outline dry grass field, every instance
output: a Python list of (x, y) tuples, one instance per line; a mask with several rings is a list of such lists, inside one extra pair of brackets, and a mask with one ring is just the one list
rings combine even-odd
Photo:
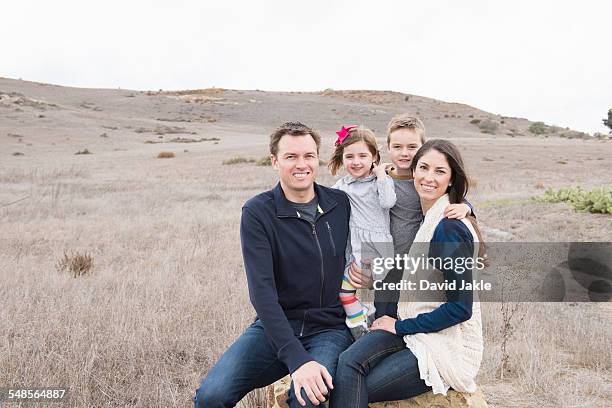
[[(267, 134), (282, 121), (300, 119), (323, 132), (322, 160), (328, 159), (335, 127), (356, 120), (376, 129), (384, 146), (384, 124), (396, 112), (417, 110), (429, 127), (429, 137), (448, 137), (460, 146), (476, 187), (469, 197), (490, 240), (527, 241), (612, 241), (612, 218), (608, 215), (577, 213), (564, 204), (545, 204), (529, 201), (546, 188), (578, 185), (588, 188), (611, 184), (612, 142), (531, 136), (526, 131), (529, 121), (506, 117), (497, 134), (483, 134), (470, 122), (469, 115), (500, 118), (471, 107), (393, 93), (354, 93), (349, 95), (328, 91), (316, 94), (212, 90), (178, 93), (75, 89), (0, 78), (0, 387), (69, 386), (68, 407), (189, 407), (195, 389), (212, 364), (253, 319), (240, 252), (238, 229), (241, 205), (247, 198), (276, 184), (273, 169), (253, 163), (267, 154)], [(483, 304), (486, 346), (479, 382), (491, 407), (606, 407), (612, 405), (612, 309), (609, 303), (540, 304), (519, 304), (510, 331), (503, 329), (503, 304)], [(243, 408), (263, 406), (263, 391), (252, 392), (242, 404)], [(502, 374), (500, 348), (505, 335), (510, 358)], [(325, 167), (320, 167), (318, 181), (327, 186), (334, 181)], [(74, 266), (61, 260), (78, 255), (90, 256)], [(247, 162), (222, 165), (223, 160), (244, 156)], [(74, 154), (86, 148), (91, 154)]]

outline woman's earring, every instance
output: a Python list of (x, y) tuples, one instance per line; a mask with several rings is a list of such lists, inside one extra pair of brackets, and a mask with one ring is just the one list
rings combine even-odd
[(447, 185), (450, 187), (453, 185), (450, 183)]

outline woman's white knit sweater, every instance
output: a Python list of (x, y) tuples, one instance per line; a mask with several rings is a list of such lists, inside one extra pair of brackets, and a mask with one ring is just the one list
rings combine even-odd
[[(431, 386), (434, 393), (445, 394), (451, 386), (456, 391), (472, 393), (476, 391), (475, 379), (481, 363), (483, 352), (483, 342), (480, 304), (477, 300), (477, 296), (475, 292), (471, 318), (461, 323), (433, 333), (420, 333), (404, 336), (405, 343), (418, 360), (420, 375), (427, 385)], [(426, 214), (422, 225), (413, 241), (417, 244), (412, 246), (410, 256), (419, 257), (422, 253), (423, 249), (427, 249), (438, 224), (444, 217), (444, 210), (449, 204), (448, 194), (438, 199)], [(426, 302), (410, 301), (410, 293), (407, 293), (408, 302), (400, 304), (399, 312), (402, 319), (413, 318), (422, 313), (428, 313), (439, 307), (444, 302)], [(478, 254), (478, 240), (477, 235), (471, 223), (466, 219), (462, 220), (469, 230), (474, 240), (474, 259)], [(423, 277), (425, 272), (419, 269), (409, 279), (418, 281), (419, 273)], [(439, 272), (441, 282), (444, 274)], [(431, 270), (427, 274), (429, 280), (431, 276)]]

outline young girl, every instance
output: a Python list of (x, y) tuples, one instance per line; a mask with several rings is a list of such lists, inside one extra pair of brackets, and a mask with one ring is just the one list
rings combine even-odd
[[(395, 205), (396, 197), (393, 181), (386, 173), (386, 165), (380, 165), (380, 156), (374, 132), (366, 128), (355, 126), (347, 126), (336, 132), (338, 136), (333, 153), (328, 166), (333, 176), (342, 166), (349, 173), (336, 182), (333, 187), (342, 190), (348, 194), (351, 205), (351, 214), (349, 223), (350, 233), (350, 249), (347, 244), (347, 265), (354, 261), (357, 265), (369, 270), (374, 258), (394, 258), (393, 240), (390, 233), (389, 209)], [(368, 318), (373, 319), (374, 307), (368, 308), (356, 298), (356, 289), (349, 283), (347, 267), (343, 278), (340, 299), (347, 316), (346, 322), (356, 340), (368, 331)], [(378, 281), (385, 278), (387, 270), (379, 271), (383, 268), (372, 268), (373, 278)]]

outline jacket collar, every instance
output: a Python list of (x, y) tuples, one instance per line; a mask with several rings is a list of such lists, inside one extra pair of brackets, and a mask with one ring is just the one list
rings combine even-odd
[[(276, 209), (276, 213), (278, 217), (296, 217), (296, 209), (292, 206), (290, 201), (286, 198), (279, 181), (272, 191)], [(314, 187), (320, 209), (325, 213), (329, 212), (333, 208), (337, 205), (336, 200), (320, 186), (316, 183), (314, 183)]]
[(348, 173), (345, 177), (345, 181), (347, 184), (351, 184), (355, 182), (368, 182), (376, 178), (376, 174), (370, 174), (364, 177), (358, 179), (349, 174)]

